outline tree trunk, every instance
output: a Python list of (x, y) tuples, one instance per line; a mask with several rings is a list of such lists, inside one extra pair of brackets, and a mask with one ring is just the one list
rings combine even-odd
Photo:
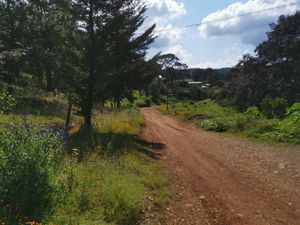
[(51, 69), (47, 66), (45, 68), (45, 74), (47, 83), (46, 86), (47, 84), (46, 89), (47, 91), (52, 92), (54, 90), (53, 85), (53, 81)]
[(92, 116), (92, 112), (94, 101), (94, 93), (95, 73), (95, 53), (94, 49), (95, 45), (94, 24), (94, 17), (93, 0), (90, 0), (89, 3), (90, 7), (89, 14), (89, 37), (90, 41), (89, 58), (89, 70), (88, 85), (88, 89), (87, 98), (85, 103), (84, 118), (84, 123), (87, 127), (91, 127), (92, 125), (92, 120), (91, 122)]
[(65, 134), (68, 134), (68, 132), (70, 124), (71, 115), (72, 109), (72, 102), (69, 102), (68, 110), (66, 119), (65, 128)]
[(121, 101), (118, 99), (116, 103), (117, 103), (117, 109), (120, 109), (121, 107)]

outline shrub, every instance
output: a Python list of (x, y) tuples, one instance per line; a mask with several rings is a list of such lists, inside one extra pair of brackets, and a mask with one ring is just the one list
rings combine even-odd
[(51, 210), (55, 192), (54, 177), (54, 165), (53, 154), (54, 150), (58, 149), (60, 145), (59, 136), (50, 131), (31, 126), (25, 123), (25, 125), (19, 126), (8, 126), (0, 128), (0, 180), (0, 218), (8, 224), (20, 224), (20, 221), (29, 220), (37, 220), (41, 219), (43, 215)]
[(244, 114), (248, 117), (252, 119), (256, 119), (261, 117), (261, 114), (258, 108), (256, 107), (249, 107)]
[(277, 98), (273, 99), (268, 97), (266, 98), (264, 98), (261, 104), (261, 109), (264, 115), (265, 115), (269, 118), (283, 118), (285, 114), (287, 106), (287, 101), (283, 98)]
[(14, 97), (7, 93), (1, 93), (0, 96), (0, 114), (7, 113), (11, 110), (16, 106), (16, 99), (15, 101)]
[(137, 107), (150, 107), (152, 103), (151, 98), (147, 97), (140, 97), (134, 101), (134, 105)]
[(289, 139), (292, 142), (300, 143), (300, 103), (295, 103), (293, 106), (288, 109), (286, 114), (286, 118), (280, 122), (280, 131), (283, 133), (288, 134)]
[(295, 103), (293, 106), (288, 109), (286, 114), (287, 118), (288, 119), (290, 123), (299, 123), (300, 121), (300, 103)]
[(231, 122), (224, 119), (222, 119), (218, 118), (220, 119), (213, 119), (205, 120), (195, 123), (200, 127), (205, 129), (205, 130), (221, 132), (224, 132), (232, 128), (232, 124)]

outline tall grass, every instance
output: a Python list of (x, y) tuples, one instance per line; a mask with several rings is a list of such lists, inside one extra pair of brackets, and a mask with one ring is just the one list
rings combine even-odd
[(60, 135), (50, 130), (30, 125), (24, 121), (24, 125), (12, 125), (0, 126), (0, 203), (0, 218), (5, 224), (16, 225), (25, 222), (35, 220), (40, 221), (46, 214), (50, 213), (54, 206), (54, 201), (56, 193), (55, 174), (55, 154), (59, 154), (61, 147)]
[(57, 224), (115, 224), (130, 225), (139, 224), (143, 219), (143, 213), (149, 204), (149, 195), (152, 200), (150, 204), (158, 206), (165, 204), (169, 197), (168, 182), (160, 167), (152, 160), (147, 156), (139, 151), (139, 146), (136, 136), (139, 132), (144, 119), (137, 109), (126, 110), (126, 111), (101, 114), (95, 116), (96, 121), (94, 130), (88, 131), (84, 129), (72, 135), (69, 145), (71, 152), (75, 152), (75, 158), (69, 159), (69, 166), (64, 168), (59, 176), (61, 185), (65, 198), (58, 206), (53, 216), (49, 217), (48, 221)]
[[(170, 194), (166, 177), (161, 168), (146, 154), (147, 150), (138, 139), (138, 135), (143, 124), (143, 118), (138, 109), (128, 102), (127, 106), (115, 111), (95, 112), (93, 130), (80, 127), (81, 121), (77, 115), (72, 115), (72, 121), (79, 125), (73, 129), (67, 140), (63, 143), (54, 138), (54, 131), (48, 128), (62, 129), (67, 110), (67, 100), (62, 96), (55, 98), (43, 94), (37, 97), (29, 95), (17, 98), (17, 105), (10, 113), (0, 114), (0, 222), (13, 225), (35, 220), (35, 224), (123, 224), (139, 224), (143, 219), (145, 213), (150, 208), (160, 207), (168, 201)], [(64, 147), (57, 152), (58, 144)], [(24, 118), (26, 118), (26, 126), (24, 126)], [(33, 131), (27, 127), (34, 127)]]

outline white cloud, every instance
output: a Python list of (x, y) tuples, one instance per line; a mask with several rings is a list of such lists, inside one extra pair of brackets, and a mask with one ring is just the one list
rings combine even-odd
[(192, 54), (185, 50), (181, 45), (177, 44), (178, 45), (174, 45), (170, 47), (163, 51), (163, 54), (167, 54), (171, 53), (176, 55), (180, 60), (180, 62), (185, 63), (191, 62), (190, 61), (192, 57)]
[(184, 15), (187, 13), (184, 3), (180, 2), (179, 4), (176, 0), (144, 0), (148, 8), (149, 13), (150, 15), (161, 19), (168, 20), (168, 21), (173, 19)]
[(254, 52), (249, 49), (243, 50), (245, 51), (240, 50), (239, 46), (235, 44), (232, 47), (224, 49), (221, 53), (219, 59), (211, 61), (204, 61), (190, 67), (195, 68), (218, 68), (231, 67), (235, 66), (242, 57), (243, 55), (248, 54), (254, 54), (252, 53)]
[[(177, 18), (186, 15), (187, 13), (184, 3), (180, 2), (176, 0), (144, 0), (144, 1), (148, 8), (147, 14), (148, 18), (145, 23), (145, 27), (150, 27), (148, 26), (152, 24), (156, 24), (156, 31), (159, 31), (172, 28), (172, 22)], [(157, 32), (156, 34), (158, 37), (156, 41), (152, 47), (159, 49), (164, 47), (168, 47), (175, 44), (182, 35), (182, 30), (171, 30), (164, 32)]]
[[(300, 8), (299, 5), (290, 5), (298, 0), (250, 0), (244, 3), (238, 2), (233, 4), (222, 10), (219, 10), (215, 12), (210, 14), (201, 21), (206, 24), (201, 25), (199, 29), (202, 36), (205, 37), (209, 37), (227, 35), (239, 35), (244, 43), (255, 45), (262, 41), (266, 38), (266, 31), (268, 31), (269, 25), (271, 22), (275, 22), (281, 14), (290, 14), (295, 13), (296, 10)], [(245, 16), (240, 17), (236, 17), (236, 16), (266, 9), (277, 7), (283, 5), (287, 6)], [(205, 23), (214, 20), (222, 20), (216, 22), (210, 23)], [(222, 19), (229, 17), (235, 17), (231, 19), (223, 20)]]

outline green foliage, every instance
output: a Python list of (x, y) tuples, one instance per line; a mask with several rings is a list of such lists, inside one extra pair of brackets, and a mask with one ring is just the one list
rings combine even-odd
[(223, 120), (225, 119), (207, 119), (209, 120), (205, 120), (198, 122), (196, 122), (196, 126), (197, 125), (200, 127), (205, 129), (205, 130), (221, 132), (224, 132), (228, 130), (232, 127), (232, 124), (228, 121)]
[(287, 101), (283, 98), (267, 98), (269, 97), (262, 99), (261, 108), (263, 114), (269, 118), (283, 118), (285, 114), (287, 106)]
[(0, 114), (7, 113), (11, 111), (16, 105), (16, 101), (14, 97), (8, 93), (0, 93)]
[[(177, 117), (186, 120), (186, 119), (194, 121), (197, 126), (210, 131), (225, 132), (229, 132), (251, 137), (280, 142), (300, 143), (300, 104), (296, 103), (287, 110), (286, 116), (282, 119), (267, 119), (261, 114), (257, 107), (249, 107), (245, 113), (242, 113), (232, 108), (227, 107), (223, 107), (210, 100), (195, 103), (193, 103), (186, 101), (173, 103), (168, 112), (165, 105), (161, 105), (159, 109), (163, 112)], [(277, 102), (285, 102), (280, 100)]]
[[(299, 67), (300, 59), (300, 39), (296, 37), (300, 36), (300, 11), (292, 15), (283, 15), (279, 17), (278, 22), (270, 24), (270, 32), (267, 33), (268, 39), (257, 46), (256, 50), (257, 56), (245, 55), (235, 67), (230, 74), (226, 76), (223, 86), (223, 90), (220, 96), (220, 100), (229, 99), (233, 106), (242, 111), (246, 110), (249, 106), (260, 106), (264, 114), (270, 118), (284, 118), (286, 103), (291, 104), (300, 100), (300, 93), (299, 89), (300, 85)], [(267, 98), (261, 106), (262, 99), (267, 96), (272, 96), (273, 100)]]
[(24, 123), (24, 126), (1, 126), (0, 129), (0, 182), (0, 218), (8, 224), (19, 224), (19, 220), (23, 221), (34, 220), (40, 220), (45, 214), (50, 212), (53, 206), (56, 191), (55, 180), (55, 174), (54, 153), (61, 150), (60, 140), (59, 135), (57, 135), (50, 130), (42, 129)]
[(249, 107), (244, 114), (252, 119), (257, 119), (261, 117), (262, 116), (258, 108), (259, 107)]
[(150, 97), (142, 96), (138, 98), (134, 101), (134, 104), (135, 106), (140, 108), (145, 107), (150, 107), (152, 105), (152, 101)]
[(287, 116), (287, 118), (289, 122), (290, 123), (294, 124), (295, 123), (299, 123), (300, 119), (300, 103), (295, 103), (294, 105), (289, 108), (288, 109), (286, 114)]
[(60, 224), (119, 224), (130, 225), (139, 224), (142, 218), (143, 212), (147, 211), (148, 197), (154, 200), (149, 204), (158, 207), (164, 204), (168, 201), (170, 193), (168, 189), (167, 180), (160, 167), (153, 162), (144, 154), (140, 152), (140, 148), (145, 148), (140, 145), (135, 136), (140, 131), (140, 127), (143, 121), (141, 114), (135, 109), (116, 112), (96, 115), (96, 119), (97, 123), (93, 131), (88, 131), (72, 134), (69, 146), (75, 154), (75, 160), (71, 158), (68, 165), (63, 166), (64, 168), (59, 175), (59, 181), (64, 199), (55, 210), (54, 215), (48, 218), (49, 223)]

